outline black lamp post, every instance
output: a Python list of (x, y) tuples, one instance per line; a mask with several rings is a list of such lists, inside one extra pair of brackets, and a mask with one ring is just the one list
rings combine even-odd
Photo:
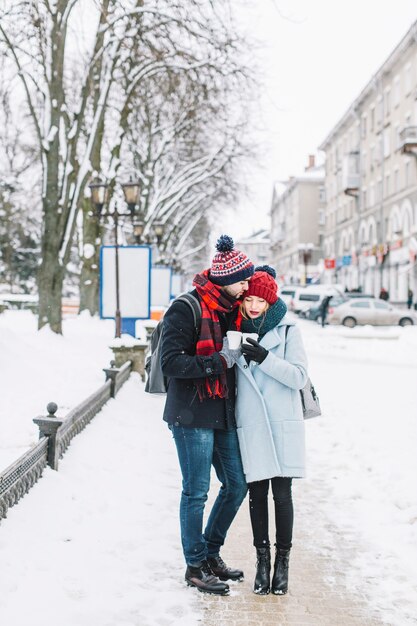
[(116, 300), (115, 323), (116, 328), (115, 335), (119, 339), (121, 335), (120, 291), (119, 286), (119, 257), (118, 250), (119, 246), (118, 239), (118, 234), (119, 218), (129, 216), (133, 222), (135, 215), (135, 211), (138, 200), (140, 187), (138, 182), (132, 181), (130, 178), (130, 181), (121, 185), (123, 190), (125, 200), (128, 206), (129, 212), (118, 212), (117, 203), (115, 203), (113, 212), (103, 212), (103, 208), (107, 201), (107, 196), (108, 184), (99, 180), (90, 184), (92, 202), (95, 206), (97, 218), (106, 217), (112, 217), (114, 221), (115, 235), (115, 274)]

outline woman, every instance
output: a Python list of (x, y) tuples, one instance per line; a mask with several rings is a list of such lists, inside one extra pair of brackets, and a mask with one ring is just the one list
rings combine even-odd
[[(236, 328), (245, 333), (257, 333), (260, 342), (248, 337), (242, 346), (243, 356), (239, 357), (238, 367), (236, 417), (239, 441), (244, 470), (249, 489), (250, 513), (254, 542), (257, 554), (257, 567), (254, 588), (255, 593), (265, 595), (271, 591), (278, 596), (288, 592), (288, 571), (293, 525), (292, 478), (305, 477), (304, 421), (299, 390), (307, 383), (307, 361), (299, 329), (286, 316), (286, 305), (278, 296), (278, 289), (273, 268), (263, 266), (256, 269), (240, 307)], [(271, 560), (268, 530), (268, 491), (271, 482), (275, 508), (276, 548), (272, 585), (270, 581)]]

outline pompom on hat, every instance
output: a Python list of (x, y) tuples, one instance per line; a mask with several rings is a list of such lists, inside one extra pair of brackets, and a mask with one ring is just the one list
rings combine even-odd
[(275, 280), (276, 274), (275, 269), (267, 265), (263, 266), (256, 266), (254, 274), (250, 281), (248, 290), (244, 293), (244, 297), (256, 296), (265, 300), (271, 305), (278, 301), (278, 286)]
[(221, 286), (225, 286), (249, 279), (254, 274), (254, 266), (246, 254), (234, 248), (234, 243), (232, 238), (226, 235), (221, 235), (216, 244), (217, 253), (213, 259), (209, 273), (211, 281), (217, 285)]

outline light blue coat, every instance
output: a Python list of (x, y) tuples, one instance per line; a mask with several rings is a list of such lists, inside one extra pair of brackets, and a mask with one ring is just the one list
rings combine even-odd
[[(305, 439), (303, 414), (299, 390), (303, 388), (307, 381), (307, 360), (300, 332), (297, 326), (285, 316), (281, 322), (264, 336), (259, 343), (270, 352), (261, 365), (251, 361), (248, 366), (245, 359), (242, 355), (237, 364), (236, 422), (243, 466), (247, 482), (251, 482), (279, 476), (288, 477), (305, 477)], [(285, 327), (289, 326), (288, 330), (284, 360)]]

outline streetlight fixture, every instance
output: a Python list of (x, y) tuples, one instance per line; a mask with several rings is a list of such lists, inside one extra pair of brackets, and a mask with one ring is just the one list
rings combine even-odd
[(158, 246), (161, 242), (164, 233), (165, 227), (164, 223), (160, 221), (155, 221), (153, 225), (153, 229), (156, 239)]
[(91, 191), (91, 199), (94, 206), (96, 210), (96, 214), (99, 219), (100, 217), (104, 206), (107, 202), (108, 190), (108, 184), (96, 178), (95, 182), (90, 183), (89, 187)]
[(129, 181), (121, 184), (122, 189), (124, 194), (124, 197), (131, 215), (134, 217), (135, 210), (138, 203), (140, 190), (140, 183), (137, 181), (133, 181), (131, 176)]
[(299, 243), (298, 246), (298, 250), (301, 255), (303, 261), (304, 267), (304, 285), (307, 285), (307, 280), (308, 276), (307, 273), (307, 269), (312, 257), (312, 253), (314, 248), (314, 243)]
[(119, 218), (127, 216), (130, 217), (133, 223), (137, 203), (139, 195), (139, 183), (131, 180), (122, 185), (124, 195), (129, 211), (127, 212), (119, 212), (116, 202), (112, 212), (107, 211), (103, 213), (103, 208), (108, 199), (107, 196), (108, 185), (99, 179), (89, 184), (91, 191), (91, 199), (96, 211), (97, 218), (106, 217), (112, 217), (114, 221), (115, 237), (115, 278), (116, 286), (115, 337), (121, 338), (121, 323), (120, 300), (119, 261), (119, 245), (118, 240)]

